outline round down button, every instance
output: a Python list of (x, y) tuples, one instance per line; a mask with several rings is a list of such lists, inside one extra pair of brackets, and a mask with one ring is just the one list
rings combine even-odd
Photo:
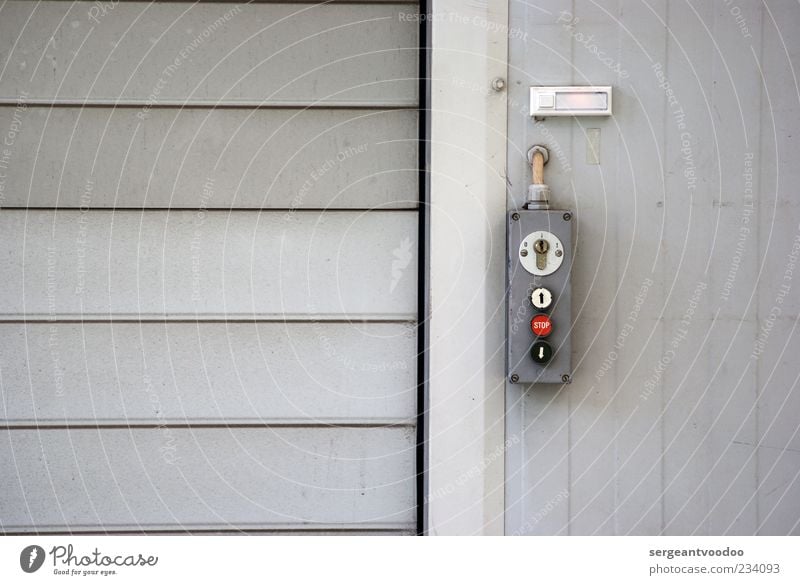
[(553, 356), (553, 351), (551, 346), (545, 341), (537, 341), (532, 345), (531, 352), (531, 356), (534, 362), (541, 365), (547, 364)]

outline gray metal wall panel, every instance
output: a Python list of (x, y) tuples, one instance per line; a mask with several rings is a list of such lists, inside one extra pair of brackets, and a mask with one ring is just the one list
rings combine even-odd
[[(668, 32), (664, 26), (668, 6), (662, 2), (652, 6), (631, 2), (625, 4), (622, 14), (615, 13), (621, 27), (636, 28), (636, 34), (617, 35), (630, 79), (636, 79), (629, 91), (615, 91), (614, 121), (601, 129), (602, 149), (615, 148), (616, 189), (605, 190), (604, 205), (609, 220), (602, 225), (609, 233), (600, 237), (611, 247), (605, 259), (615, 264), (615, 279), (601, 281), (606, 292), (601, 306), (606, 310), (593, 321), (595, 290), (587, 286), (583, 292), (584, 314), (591, 324), (586, 333), (587, 339), (608, 328), (610, 335), (601, 333), (606, 346), (583, 345), (582, 351), (592, 383), (601, 389), (597, 402), (609, 407), (605, 412), (615, 423), (596, 425), (606, 437), (604, 459), (591, 467), (590, 472), (603, 488), (603, 504), (591, 497), (590, 483), (582, 485), (587, 497), (573, 513), (585, 515), (590, 521), (575, 527), (575, 533), (593, 533), (597, 528), (596, 520), (604, 522), (600, 532), (654, 534), (662, 530), (662, 393), (659, 384), (643, 399), (641, 391), (652, 375), (652, 366), (663, 356), (664, 344), (659, 325), (664, 301), (670, 290), (672, 279), (658, 264), (664, 221), (664, 182), (667, 171), (663, 162), (666, 119), (664, 115), (663, 89), (651, 81), (653, 62), (665, 63)], [(636, 134), (628, 133), (614, 146), (617, 124), (622, 128), (636, 128)], [(603, 178), (613, 173), (601, 164)], [(646, 51), (641, 49), (642, 39), (647, 39)], [(604, 151), (600, 163), (610, 161)], [(623, 329), (628, 333), (627, 337), (619, 336)], [(647, 196), (647, 204), (639, 203)]]
[[(574, 330), (580, 343), (581, 369), (585, 372), (596, 372), (617, 338), (614, 307), (632, 270), (631, 256), (618, 240), (631, 218), (625, 213), (635, 207), (636, 191), (620, 187), (619, 180), (627, 174), (618, 172), (618, 160), (639, 148), (624, 140), (615, 140), (616, 123), (611, 120), (584, 120), (570, 129), (571, 165), (582, 170), (573, 174), (575, 197), (578, 202), (578, 213), (583, 219), (595, 217), (599, 221), (583, 221), (578, 224), (579, 239), (577, 247), (581, 259), (573, 279), (573, 287), (579, 289), (578, 302), (582, 310)], [(621, 445), (617, 454), (612, 447), (616, 428), (612, 425), (598, 424), (598, 419), (613, 418), (615, 407), (626, 408), (617, 401), (616, 388), (610, 380), (592, 380), (591, 385), (570, 387), (567, 391), (570, 445), (566, 459), (569, 467), (569, 528), (563, 523), (562, 529), (575, 533), (609, 532), (624, 519), (614, 514), (614, 484), (608, 481), (608, 468), (614, 468), (616, 455), (627, 448)], [(605, 15), (605, 10), (614, 11), (614, 2), (603, 1), (593, 4), (575, 6), (575, 16), (581, 19), (581, 30), (604, 43), (605, 39), (616, 37), (616, 24)], [(576, 84), (589, 83), (588, 78), (595, 74), (596, 56), (590, 52), (573, 48), (570, 65), (574, 65), (571, 82)], [(589, 132), (599, 132), (601, 165), (589, 165), (585, 151)], [(571, 41), (570, 32), (559, 26), (562, 33)], [(602, 278), (606, 271), (613, 273), (616, 278)], [(588, 319), (593, 320), (593, 326), (580, 326)], [(594, 312), (592, 307), (605, 307), (602, 313)], [(628, 113), (629, 108), (624, 105), (616, 110)], [(553, 167), (550, 173), (559, 173), (559, 168)], [(653, 172), (651, 164), (646, 170)]]
[[(569, 480), (569, 469), (565, 455), (568, 444), (568, 404), (566, 395), (549, 386), (541, 392), (525, 394), (524, 386), (509, 386), (507, 393), (507, 441), (509, 445), (506, 474), (508, 478), (506, 498), (506, 531), (510, 534), (562, 534), (568, 517), (563, 495)], [(527, 147), (518, 132), (528, 124), (526, 90), (533, 78), (524, 68), (534, 55), (541, 71), (562, 79), (569, 79), (569, 38), (562, 29), (549, 24), (554, 17), (533, 6), (511, 2), (510, 20), (521, 30), (536, 31), (536, 35), (530, 34), (530, 43), (521, 45), (510, 42), (509, 60), (518, 59), (522, 50), (529, 60), (523, 60), (518, 67), (509, 67), (509, 141), (508, 159), (510, 187), (509, 193), (522, 197), (530, 180), (524, 173)], [(554, 128), (554, 139), (564, 145), (570, 139), (568, 125)], [(558, 202), (582, 214), (580, 207), (572, 206), (568, 199), (562, 198)], [(553, 170), (556, 156), (546, 169), (548, 180), (556, 174)], [(547, 10), (570, 7), (571, 2), (557, 2)], [(583, 230), (580, 222), (576, 227), (577, 238), (582, 237)], [(563, 192), (558, 185), (551, 185), (557, 197)], [(580, 263), (582, 250), (577, 248), (575, 262)], [(573, 367), (580, 371), (582, 365), (573, 359)], [(573, 284), (573, 295), (580, 286)], [(579, 265), (575, 267), (576, 276), (580, 270)], [(566, 51), (567, 59), (559, 58)]]
[(0, 230), (8, 241), (0, 261), (0, 314), (6, 317), (20, 315), (41, 319), (110, 317), (130, 319), (172, 317), (203, 319), (224, 317), (286, 319), (350, 317), (357, 319), (415, 319), (416, 310), (416, 266), (412, 251), (416, 236), (416, 212), (322, 213), (312, 212), (178, 212), (5, 210), (0, 215)]
[[(578, 234), (574, 289), (576, 376), (565, 388), (507, 388), (508, 432), (524, 439), (508, 452), (507, 525), (508, 532), (592, 534), (786, 534), (800, 531), (800, 460), (796, 457), (798, 364), (789, 357), (796, 345), (797, 299), (787, 274), (800, 223), (794, 177), (799, 114), (796, 88), (800, 11), (795, 3), (737, 2), (737, 15), (722, 3), (604, 1), (549, 3), (546, 10), (512, 1), (510, 30), (527, 32), (527, 37), (511, 38), (509, 77), (509, 176), (512, 200), (519, 205), (529, 178), (522, 154), (531, 143), (542, 142), (552, 147), (546, 177), (558, 203), (576, 210)], [(613, 119), (549, 119), (535, 125), (526, 115), (528, 85), (615, 85)], [(600, 131), (600, 164), (587, 163), (587, 130)]]
[(760, 191), (769, 196), (757, 200), (759, 218), (757, 223), (759, 263), (759, 293), (753, 301), (758, 303), (757, 336), (764, 346), (756, 368), (758, 382), (757, 435), (759, 448), (744, 444), (757, 459), (759, 488), (756, 496), (760, 532), (767, 534), (800, 533), (797, 510), (800, 499), (800, 427), (797, 423), (800, 406), (800, 388), (797, 367), (800, 344), (798, 328), (800, 301), (797, 266), (791, 267), (788, 251), (793, 249), (795, 258), (800, 248), (800, 199), (798, 195), (800, 168), (797, 163), (800, 112), (798, 107), (800, 48), (797, 32), (800, 28), (800, 12), (794, 2), (780, 0), (765, 4), (762, 15), (763, 25), (762, 68), (765, 84), (761, 94), (761, 135), (756, 152), (764, 167), (759, 177)]
[[(31, 108), (27, 110), (14, 142), (13, 171), (4, 183), (4, 206), (62, 207), (209, 208), (415, 208), (417, 200), (416, 155), (416, 112), (384, 110), (284, 109), (154, 109), (144, 121), (137, 118), (135, 108)], [(14, 106), (0, 107), (0, 128), (10, 128), (19, 113)], [(206, 183), (213, 182), (213, 197), (203, 193)]]
[(1, 425), (160, 424), (381, 424), (414, 422), (416, 385), (414, 360), (416, 340), (413, 324), (352, 323), (62, 323), (0, 324), (0, 384), (4, 397), (0, 420)]
[(0, 433), (0, 464), (13, 472), (0, 475), (0, 530), (13, 532), (32, 526), (47, 530), (102, 526), (110, 530), (163, 529), (168, 526), (190, 529), (213, 528), (222, 529), (272, 527), (278, 529), (301, 525), (324, 529), (348, 524), (363, 528), (405, 528), (412, 524), (415, 516), (414, 491), (414, 429), (175, 429), (167, 427), (153, 430), (133, 429), (12, 431)]
[(8, 64), (0, 80), (0, 96), (13, 97), (23, 94), (31, 98), (132, 98), (153, 101), (194, 99), (322, 102), (355, 101), (366, 103), (385, 101), (416, 102), (417, 75), (416, 70), (417, 24), (399, 15), (416, 13), (416, 8), (406, 5), (358, 5), (270, 4), (246, 5), (130, 2), (117, 4), (113, 9), (92, 19), (93, 2), (10, 2), (4, 5), (0, 28), (0, 62)]
[(101, 9), (92, 2), (9, 2), (0, 7), (0, 126), (7, 141), (0, 152), (0, 322), (0, 366), (3, 401), (0, 440), (0, 531), (249, 531), (275, 533), (410, 533), (415, 529), (416, 295), (417, 26), (414, 3), (219, 3), (125, 2)]

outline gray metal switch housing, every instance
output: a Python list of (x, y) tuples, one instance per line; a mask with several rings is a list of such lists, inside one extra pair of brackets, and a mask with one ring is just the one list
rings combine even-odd
[[(521, 384), (546, 383), (565, 383), (571, 381), (572, 369), (570, 332), (572, 327), (571, 298), (571, 270), (573, 258), (573, 226), (576, 220), (570, 210), (523, 210), (509, 212), (507, 219), (507, 377), (510, 382)], [(563, 258), (559, 267), (551, 274), (536, 276), (524, 268), (520, 254), (520, 247), (527, 236), (540, 231), (548, 232), (558, 238), (563, 246)], [(550, 344), (553, 351), (552, 357), (545, 365), (537, 364), (531, 356), (531, 348), (538, 339), (531, 329), (531, 319), (538, 313), (549, 315), (552, 325), (552, 332), (542, 340)], [(546, 287), (552, 294), (552, 304), (545, 310), (536, 309), (531, 300), (531, 293), (538, 287)]]

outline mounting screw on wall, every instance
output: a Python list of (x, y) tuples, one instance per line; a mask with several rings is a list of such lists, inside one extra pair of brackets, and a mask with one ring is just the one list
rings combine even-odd
[(571, 376), (568, 374), (563, 374), (561, 378), (562, 382), (565, 384), (570, 384), (571, 382)]
[(516, 384), (519, 380), (519, 376), (517, 374), (513, 374), (510, 376), (510, 380), (511, 382)]
[(567, 212), (568, 213), (564, 213), (563, 216), (564, 221), (570, 221), (572, 217), (571, 213)]
[(512, 214), (512, 220), (516, 221), (519, 220), (520, 216), (518, 212), (517, 214), (516, 212)]
[(497, 77), (492, 80), (492, 84), (491, 84), (493, 89), (498, 92), (502, 91), (505, 88), (506, 84), (506, 80), (500, 77)]

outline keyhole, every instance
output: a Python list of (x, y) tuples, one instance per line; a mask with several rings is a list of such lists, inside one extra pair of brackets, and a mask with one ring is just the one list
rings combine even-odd
[(549, 244), (547, 240), (543, 239), (539, 239), (535, 241), (533, 248), (536, 255), (536, 261), (537, 269), (541, 270), (545, 270), (547, 263), (547, 253), (549, 249)]

